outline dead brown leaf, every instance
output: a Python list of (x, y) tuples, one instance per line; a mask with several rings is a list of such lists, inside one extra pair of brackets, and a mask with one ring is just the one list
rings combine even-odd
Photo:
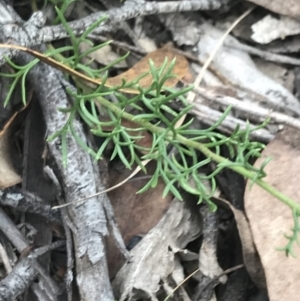
[(293, 18), (299, 18), (300, 16), (300, 4), (299, 0), (284, 0), (286, 1), (278, 0), (271, 0), (273, 1), (267, 0), (248, 0), (256, 4), (274, 12), (280, 14), (289, 16)]
[[(163, 182), (159, 181), (157, 186), (153, 189), (150, 189), (142, 194), (135, 194), (150, 180), (143, 178), (144, 173), (140, 172), (135, 178), (116, 189), (108, 193), (110, 199), (113, 207), (117, 223), (125, 243), (126, 246), (134, 236), (148, 233), (158, 222), (163, 216), (167, 210), (172, 200), (172, 196), (168, 195), (164, 198), (161, 197), (165, 186)], [(108, 246), (108, 260), (111, 278), (112, 278), (124, 262), (124, 259), (111, 240), (109, 239), (107, 244)], [(128, 176), (131, 172), (129, 169), (122, 167), (122, 171), (112, 169), (109, 174), (110, 180), (110, 187), (120, 182)], [(150, 162), (147, 169), (149, 176), (155, 169), (155, 162)]]
[[(112, 203), (118, 224), (126, 245), (133, 236), (143, 233), (147, 233), (150, 229), (154, 227), (164, 214), (172, 200), (172, 195), (170, 194), (166, 197), (162, 199), (162, 193), (165, 185), (161, 180), (154, 189), (150, 189), (146, 192), (142, 194), (137, 194), (137, 191), (143, 187), (149, 180), (149, 179), (142, 178), (146, 175), (142, 172), (133, 179), (125, 184), (121, 187), (110, 192), (108, 194)], [(113, 186), (121, 181), (129, 175), (131, 171), (122, 167), (122, 173), (115, 170), (110, 170), (110, 186)], [(148, 175), (151, 175), (154, 171), (156, 166), (155, 162), (150, 162), (147, 168)]]
[[(180, 79), (186, 75), (188, 71), (188, 62), (185, 57), (181, 55), (164, 48), (160, 48), (155, 51), (150, 53), (146, 56), (140, 61), (127, 71), (115, 77), (110, 78), (106, 81), (106, 85), (110, 87), (118, 86), (122, 84), (122, 79), (126, 80), (127, 83), (136, 79), (140, 76), (148, 72), (149, 72), (149, 60), (152, 60), (156, 68), (158, 68), (162, 66), (167, 57), (168, 61), (165, 71), (170, 65), (173, 59), (176, 58), (176, 63), (172, 72), (176, 77), (169, 79), (165, 82), (165, 86), (172, 87), (176, 85)], [(153, 79), (152, 75), (150, 74), (140, 79), (139, 84), (142, 88), (146, 88), (151, 86)]]
[[(299, 300), (299, 286), (300, 272), (299, 268), (300, 260), (300, 248), (294, 245), (294, 252), (297, 258), (287, 257), (284, 252), (279, 252), (276, 248), (286, 246), (288, 241), (283, 234), (291, 234), (291, 230), (293, 226), (293, 219), (291, 209), (255, 184), (250, 191), (250, 183), (248, 183), (245, 194), (245, 208), (256, 247), (260, 256), (265, 272), (269, 297), (270, 301), (285, 300), (294, 301)], [(255, 165), (259, 167), (265, 158), (270, 156), (274, 159), (266, 166), (265, 170), (267, 174), (265, 181), (296, 201), (300, 202), (299, 178), (300, 166), (300, 135), (299, 131), (291, 128), (285, 128), (266, 148), (262, 154), (262, 158), (257, 161)]]

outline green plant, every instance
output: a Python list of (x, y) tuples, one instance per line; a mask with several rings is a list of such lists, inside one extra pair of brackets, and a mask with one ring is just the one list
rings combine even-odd
[[(60, 137), (62, 144), (62, 153), (64, 164), (67, 164), (67, 151), (66, 136), (69, 131), (78, 143), (97, 160), (101, 159), (106, 146), (112, 141), (114, 146), (111, 159), (118, 156), (127, 168), (132, 168), (135, 163), (147, 172), (142, 160), (156, 160), (157, 167), (149, 182), (139, 191), (141, 193), (152, 187), (156, 187), (159, 177), (166, 183), (164, 195), (170, 192), (179, 199), (182, 199), (182, 191), (186, 191), (198, 197), (198, 203), (205, 201), (212, 210), (216, 210), (216, 206), (211, 200), (216, 188), (215, 175), (225, 168), (229, 168), (260, 186), (290, 207), (293, 211), (295, 222), (294, 236), (288, 237), (289, 242), (285, 250), (287, 254), (291, 253), (293, 244), (296, 240), (299, 231), (298, 220), (300, 213), (300, 205), (278, 191), (273, 187), (263, 181), (264, 174), (264, 168), (268, 161), (264, 162), (260, 168), (255, 168), (249, 163), (250, 159), (259, 157), (264, 145), (257, 142), (249, 141), (250, 133), (254, 130), (249, 127), (245, 130), (236, 129), (229, 137), (214, 131), (217, 127), (228, 115), (230, 108), (225, 111), (221, 119), (214, 125), (206, 129), (189, 129), (193, 119), (176, 128), (177, 121), (190, 112), (191, 106), (187, 104), (184, 96), (192, 87), (176, 90), (165, 87), (165, 82), (173, 76), (172, 71), (175, 61), (168, 65), (166, 60), (162, 66), (156, 66), (149, 60), (149, 71), (153, 79), (152, 84), (146, 88), (141, 88), (138, 84), (138, 79), (130, 82), (123, 81), (122, 86), (106, 88), (105, 83), (108, 77), (107, 70), (114, 64), (98, 70), (93, 70), (90, 66), (79, 63), (83, 57), (109, 43), (95, 46), (87, 39), (88, 34), (104, 20), (99, 20), (84, 32), (80, 37), (76, 37), (70, 29), (61, 11), (57, 9), (58, 16), (68, 32), (72, 45), (57, 49), (49, 48), (47, 55), (51, 56), (74, 69), (80, 70), (92, 78), (102, 78), (102, 83), (94, 89), (89, 88), (81, 79), (74, 78), (77, 88), (77, 93), (67, 90), (74, 100), (69, 108), (60, 109), (68, 114), (68, 119), (63, 127), (47, 139), (50, 141)], [(75, 132), (73, 126), (73, 120), (79, 116), (89, 127), (94, 135), (104, 138), (101, 147), (96, 151), (88, 147)], [(22, 84), (23, 103), (26, 102), (25, 80), (28, 72), (38, 60), (34, 61), (26, 66), (17, 66), (11, 60), (7, 60), (17, 71), (14, 75), (0, 74), (4, 76), (15, 77), (10, 92), (5, 102), (7, 105), (10, 95), (19, 79)], [(135, 142), (142, 136), (132, 135), (134, 131), (146, 131), (152, 134), (152, 143), (150, 147), (144, 147)], [(132, 97), (126, 96), (119, 90), (124, 87), (139, 89), (139, 94)], [(170, 102), (175, 99), (179, 100), (184, 108), (180, 113), (170, 106)], [(208, 166), (213, 160), (217, 164), (213, 172), (205, 174), (199, 172)], [(91, 48), (83, 53), (78, 50), (81, 42), (90, 42)], [(220, 155), (220, 146), (226, 146), (230, 154), (229, 158), (225, 158)], [(109, 121), (102, 121), (99, 117), (99, 106), (109, 118)], [(134, 128), (124, 126), (122, 122), (123, 118), (138, 125)], [(118, 99), (117, 103), (110, 102), (107, 97), (112, 94)], [(66, 58), (61, 55), (65, 51), (72, 51), (72, 55)], [(107, 126), (114, 127), (112, 131), (107, 132)], [(205, 185), (206, 181), (210, 181), (210, 189)], [(135, 114), (128, 113), (129, 109), (133, 109)], [(199, 154), (205, 157), (199, 161)], [(263, 127), (267, 121), (258, 127)]]

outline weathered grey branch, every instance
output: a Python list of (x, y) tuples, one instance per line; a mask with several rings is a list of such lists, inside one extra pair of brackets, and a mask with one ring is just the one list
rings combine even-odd
[[(204, 89), (194, 88), (195, 91), (200, 95), (211, 102), (219, 104), (223, 106), (232, 106), (233, 109), (238, 110), (242, 114), (245, 119), (249, 118), (254, 119), (259, 123), (269, 118), (274, 121), (280, 124), (285, 124), (300, 130), (300, 123), (299, 119), (290, 116), (286, 114), (274, 111), (277, 109), (268, 108), (258, 105), (254, 103), (250, 100), (246, 101), (241, 101), (231, 96), (219, 95), (215, 93), (206, 92)], [(201, 105), (201, 100), (199, 97), (195, 102), (196, 105)]]
[[(124, 33), (130, 37), (133, 42), (136, 46), (139, 46), (138, 39), (135, 33), (134, 33), (130, 27), (126, 22), (127, 21), (123, 21), (119, 22), (119, 27), (117, 28), (123, 30)], [(111, 9), (113, 8), (122, 6), (122, 3), (118, 0), (100, 0), (100, 2), (104, 5), (106, 9)]]
[[(144, 16), (157, 14), (181, 12), (186, 11), (209, 10), (215, 10), (231, 3), (237, 2), (239, 0), (217, 0), (177, 1), (155, 2), (147, 2), (136, 0), (127, 0), (123, 6), (119, 8), (114, 8), (104, 12), (95, 13), (85, 18), (68, 23), (70, 27), (76, 35), (82, 34), (88, 27), (101, 18), (107, 15), (108, 19), (98, 28), (93, 32), (99, 34), (104, 32), (114, 24), (140, 16)], [(63, 25), (58, 25), (56, 26), (46, 27), (41, 30), (39, 40), (45, 42), (50, 42), (57, 39), (66, 38), (68, 35)]]
[[(12, 44), (16, 43), (23, 46), (30, 47), (35, 45), (39, 45), (43, 42), (39, 40), (39, 32), (45, 23), (46, 20), (41, 12), (34, 13), (28, 22), (24, 23), (17, 14), (13, 12), (13, 9), (6, 5), (4, 1), (2, 0), (0, 2), (0, 12), (5, 10), (6, 14), (12, 13), (8, 15), (4, 18), (0, 19), (0, 41), (4, 43), (10, 42)], [(11, 49), (1, 49), (0, 66), (1, 66), (6, 62), (4, 56), (11, 58), (15, 57), (18, 53), (18, 51)], [(12, 22), (6, 22), (11, 19), (15, 20)]]
[(285, 64), (291, 64), (289, 65), (299, 66), (300, 64), (300, 60), (296, 58), (287, 56), (285, 55), (276, 54), (265, 50), (258, 49), (252, 46), (247, 45), (240, 42), (235, 44), (234, 40), (225, 40), (224, 45), (225, 46), (231, 48), (236, 49), (247, 52), (251, 55), (254, 55), (262, 58), (268, 61)]
[[(38, 274), (42, 269), (39, 264), (32, 259), (30, 263), (25, 261), (16, 269), (18, 270), (13, 269), (13, 270), (5, 279), (0, 282), (0, 300), (11, 300), (15, 297), (23, 293), (25, 289), (29, 287), (29, 286)], [(14, 246), (20, 253), (30, 246), (23, 236), (16, 227), (14, 223), (10, 220), (3, 210), (0, 207), (0, 229), (7, 237)], [(49, 291), (49, 297), (58, 295), (60, 291), (54, 282), (50, 278), (47, 283), (42, 283), (43, 289), (47, 288), (49, 283), (53, 289), (52, 291)]]
[[(222, 272), (217, 260), (217, 251), (218, 229), (219, 220), (216, 212), (211, 212), (207, 205), (205, 205), (200, 208), (203, 220), (203, 240), (202, 245), (200, 249), (199, 256), (199, 263), (200, 277), (198, 286), (197, 290), (192, 299), (194, 301), (198, 301), (211, 300), (213, 296), (213, 286), (206, 287), (210, 280)], [(223, 276), (223, 281), (219, 281), (223, 283), (227, 280)]]
[[(218, 9), (231, 3), (237, 2), (240, 0), (204, 0), (153, 2), (145, 2), (137, 0), (127, 0), (123, 6), (119, 8), (114, 8), (104, 12), (95, 13), (85, 18), (68, 23), (70, 27), (76, 35), (80, 35), (90, 26), (96, 21), (107, 15), (108, 19), (92, 32), (99, 34), (105, 32), (109, 32), (114, 31), (119, 23), (139, 16), (144, 16), (156, 14), (171, 13), (185, 11), (210, 10)], [(51, 26), (43, 27), (45, 23), (45, 19), (41, 12), (34, 13), (28, 22), (24, 23), (22, 27), (18, 25), (21, 21), (19, 17), (16, 24), (16, 18), (8, 15), (13, 10), (7, 6), (5, 2), (2, 0), (0, 2), (0, 12), (3, 12), (6, 17), (0, 17), (0, 39), (4, 42), (16, 43), (23, 46), (31, 48), (37, 45), (65, 38), (69, 36), (63, 25)], [(4, 54), (12, 59), (18, 52), (14, 50), (1, 50), (0, 62), (0, 66), (6, 61), (2, 58)]]
[[(73, 228), (73, 232), (77, 232), (73, 225), (68, 216), (67, 208), (62, 208), (61, 210), (63, 225), (65, 232), (66, 241), (67, 261), (67, 269), (65, 278), (68, 301), (73, 301), (73, 291), (71, 285), (74, 279), (74, 272), (73, 274), (74, 266), (74, 261), (73, 257), (74, 251), (71, 230), (69, 230)], [(44, 170), (48, 175), (48, 176), (53, 182), (56, 187), (58, 204), (59, 203), (60, 205), (64, 204), (63, 196), (63, 192), (58, 180), (53, 171), (49, 166), (45, 166)]]
[[(223, 113), (210, 108), (210, 107), (197, 103), (195, 103), (190, 113), (195, 115), (198, 119), (209, 125), (213, 125), (222, 117)], [(218, 128), (227, 133), (231, 133), (235, 130), (237, 125), (239, 125), (241, 130), (246, 130), (247, 128), (254, 129), (258, 127), (252, 124), (248, 124), (244, 121), (240, 119), (236, 118), (232, 116), (227, 116), (226, 118)], [(262, 128), (251, 132), (250, 137), (259, 141), (265, 142), (267, 143), (271, 141), (275, 136), (267, 130)]]
[(64, 244), (61, 240), (48, 246), (42, 247), (33, 251), (29, 256), (22, 258), (13, 270), (5, 279), (0, 282), (0, 301), (11, 301), (23, 292), (28, 288), (28, 283), (32, 282), (37, 276), (38, 272), (33, 266), (37, 265), (36, 259), (47, 252), (52, 250)]
[[(208, 125), (212, 126), (222, 117), (223, 113), (210, 107), (206, 105), (201, 103), (201, 100), (196, 100), (190, 112), (189, 113), (193, 115), (202, 122)], [(251, 124), (247, 124), (245, 121), (230, 115), (223, 120), (223, 122), (216, 128), (226, 134), (231, 134), (235, 130), (237, 125), (239, 125), (241, 130), (246, 130), (249, 126), (251, 130), (257, 127), (257, 125)], [(251, 132), (250, 134), (250, 138), (256, 140), (268, 143), (275, 137), (269, 130), (262, 128)], [(180, 105), (173, 103), (172, 106), (178, 109), (181, 109)]]
[[(81, 205), (77, 205), (69, 206), (68, 209), (70, 218), (78, 231), (73, 231), (75, 250), (77, 277), (77, 283), (83, 300), (114, 300), (109, 280), (103, 239), (108, 233), (106, 222), (106, 218), (103, 206), (105, 195), (100, 195)], [(104, 187), (96, 186), (99, 175), (99, 171), (94, 174), (94, 168), (97, 169), (97, 164), (95, 164), (89, 154), (79, 147), (73, 136), (68, 135), (67, 140), (67, 146), (68, 150), (67, 159), (67, 167), (63, 165), (61, 142), (60, 137), (49, 144), (49, 149), (55, 161), (58, 178), (60, 179), (66, 202), (72, 202), (72, 201), (95, 193), (99, 190), (104, 190)], [(57, 108), (69, 107), (67, 96), (61, 86), (60, 79), (62, 75), (60, 72), (44, 64), (38, 64), (30, 71), (29, 78), (31, 83), (39, 98), (48, 128), (49, 135), (55, 133), (58, 129), (62, 128), (67, 120), (67, 116), (63, 113), (57, 110)], [(82, 126), (76, 119), (73, 123), (73, 129), (77, 136), (81, 138), (85, 144), (87, 141)], [(30, 62), (31, 57), (25, 54), (20, 54), (20, 60), (24, 63)]]
[(26, 192), (13, 192), (8, 189), (4, 191), (0, 190), (0, 204), (5, 206), (9, 206), (14, 208), (17, 210), (24, 212), (29, 212), (38, 214), (46, 218), (48, 220), (60, 224), (62, 223), (61, 219), (60, 212), (54, 211), (52, 210), (50, 205), (46, 205), (41, 199), (33, 194)]

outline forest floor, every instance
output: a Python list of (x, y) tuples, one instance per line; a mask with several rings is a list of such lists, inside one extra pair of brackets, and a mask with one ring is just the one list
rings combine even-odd
[(280, 1), (248, 0), (149, 1), (141, 0), (86, 1), (52, 0), (41, 2), (0, 0), (0, 99), (2, 107), (0, 115), (0, 300), (76, 301), (150, 300), (205, 301), (299, 301), (298, 288), (300, 251), (298, 244), (300, 205), (298, 182), (300, 159), (300, 3), (295, 0)]

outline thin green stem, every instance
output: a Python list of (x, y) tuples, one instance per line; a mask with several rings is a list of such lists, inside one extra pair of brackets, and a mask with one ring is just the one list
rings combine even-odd
[[(227, 166), (232, 170), (238, 173), (248, 179), (253, 180), (254, 182), (272, 195), (280, 200), (291, 208), (295, 210), (300, 213), (300, 205), (292, 199), (264, 181), (259, 179), (254, 180), (256, 174), (248, 170), (241, 166)], [(206, 157), (210, 158), (217, 163), (224, 163), (229, 160), (225, 158), (214, 153), (201, 143), (190, 140), (180, 135), (176, 135), (176, 139), (183, 144), (196, 149), (203, 153)]]
[[(252, 180), (259, 186), (284, 203), (292, 209), (300, 213), (300, 205), (292, 199), (264, 181), (259, 179), (255, 179), (256, 175), (254, 172), (249, 171), (243, 167), (239, 166), (229, 165), (228, 168), (236, 172), (246, 178)], [(138, 124), (150, 131), (157, 134), (163, 134), (166, 129), (159, 127), (148, 122), (144, 120), (134, 118), (135, 116), (129, 113), (125, 112), (109, 101), (102, 97), (98, 97), (98, 99), (102, 105), (108, 108), (117, 115), (128, 120), (133, 121)], [(176, 136), (177, 141), (187, 146), (198, 150), (207, 157), (211, 159), (217, 163), (225, 163), (229, 161), (229, 160), (213, 152), (201, 143), (188, 139), (180, 135)], [(170, 137), (172, 134), (170, 132)]]

